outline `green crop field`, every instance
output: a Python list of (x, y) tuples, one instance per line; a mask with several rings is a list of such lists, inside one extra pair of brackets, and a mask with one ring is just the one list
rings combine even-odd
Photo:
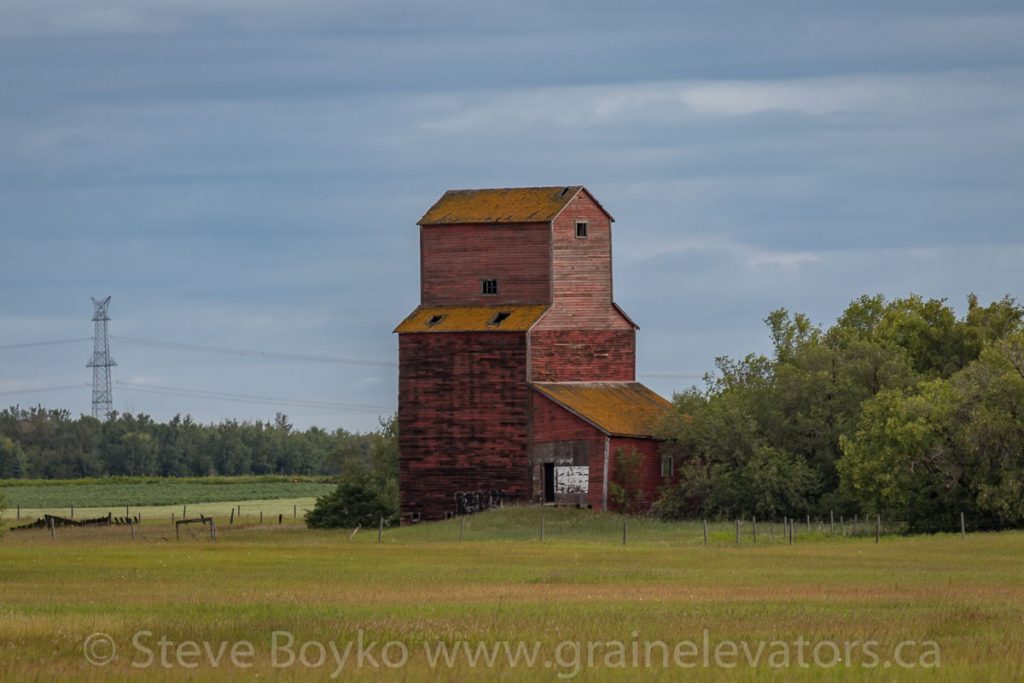
[(505, 508), (458, 520), (384, 530), (379, 544), (376, 530), (310, 531), (297, 524), (219, 523), (216, 542), (194, 525), (177, 542), (168, 520), (143, 520), (132, 540), (128, 527), (72, 528), (8, 532), (0, 543), (0, 681), (325, 680), (639, 680), (877, 680), (1010, 681), (1024, 676), (1024, 534), (1017, 532), (906, 537), (831, 536), (819, 529), (799, 535), (792, 546), (761, 532), (757, 546), (746, 529), (738, 547), (730, 524), (715, 526), (705, 547), (701, 525), (628, 520), (626, 545), (622, 542), (622, 517), (567, 509)]
[(131, 514), (166, 515), (188, 503), (196, 513), (218, 514), (240, 504), (250, 514), (257, 514), (261, 508), (266, 514), (291, 512), (294, 504), (304, 509), (310, 507), (316, 497), (333, 490), (336, 485), (323, 477), (308, 478), (304, 477), (242, 477), (166, 478), (112, 478), (69, 480), (0, 480), (0, 491), (8, 507), (15, 511), (20, 505), (22, 517), (38, 516), (44, 513), (68, 515), (73, 505), (79, 518), (108, 513), (123, 514), (125, 506), (129, 506)]

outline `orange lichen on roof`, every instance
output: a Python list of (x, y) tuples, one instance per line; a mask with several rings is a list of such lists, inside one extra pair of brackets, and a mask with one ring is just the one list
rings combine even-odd
[(528, 330), (547, 309), (547, 305), (490, 305), (488, 306), (422, 306), (413, 311), (394, 331), (400, 333), (433, 332), (495, 331), (503, 332)]
[(548, 222), (558, 215), (580, 190), (582, 186), (449, 190), (435, 203), (419, 221), (420, 225), (482, 223), (515, 223)]
[(565, 383), (531, 383), (534, 389), (609, 435), (618, 436), (651, 437), (657, 424), (675, 409), (671, 403), (642, 384), (635, 382), (569, 382)]

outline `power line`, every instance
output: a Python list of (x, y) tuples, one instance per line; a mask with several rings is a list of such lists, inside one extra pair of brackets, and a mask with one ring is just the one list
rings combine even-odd
[(397, 367), (397, 363), (366, 359), (279, 352), (192, 344), (126, 337), (114, 336), (113, 338), (124, 343), (179, 350), (186, 350), (233, 355), (252, 356), (312, 362), (334, 363), (392, 368)]
[(41, 341), (4, 345), (0, 345), (0, 350), (4, 350), (13, 349), (65, 344), (74, 343), (78, 343), (88, 341), (92, 341), (92, 337), (88, 337), (86, 338), (80, 338), (56, 340)]
[[(200, 345), (111, 335), (111, 338), (129, 344), (176, 350), (185, 350), (212, 353), (312, 362), (355, 365), (386, 368), (396, 368), (398, 363), (368, 359), (270, 351), (216, 346)], [(83, 342), (93, 340), (91, 338), (84, 338), (44, 341), (5, 345), (0, 345), (1, 350)], [(704, 375), (667, 373), (640, 373), (637, 377), (673, 379), (704, 379)]]
[(288, 405), (304, 407), (339, 409), (357, 412), (392, 412), (394, 407), (361, 404), (353, 404), (316, 400), (293, 399), (258, 395), (240, 394), (157, 385), (140, 384), (119, 381), (115, 383), (127, 390), (159, 394), (227, 401), (257, 403), (276, 405)]
[(85, 382), (81, 383), (68, 385), (59, 385), (40, 387), (32, 387), (16, 390), (0, 391), (0, 395), (6, 395), (29, 394), (33, 393), (54, 391), (76, 389), (92, 386)]

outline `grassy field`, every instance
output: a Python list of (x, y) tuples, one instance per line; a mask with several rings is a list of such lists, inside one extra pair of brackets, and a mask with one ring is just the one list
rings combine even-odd
[[(0, 543), (0, 680), (329, 680), (335, 678), (369, 680), (636, 680), (640, 675), (658, 680), (1020, 680), (1024, 672), (1024, 533), (882, 538), (803, 534), (794, 545), (749, 541), (737, 547), (729, 524), (716, 527), (706, 548), (700, 525), (629, 521), (627, 546), (622, 544), (620, 517), (567, 509), (507, 508), (460, 520), (385, 530), (378, 545), (376, 529), (330, 532), (307, 530), (298, 525), (223, 524), (216, 543), (198, 529), (175, 542), (171, 526), (161, 520), (144, 521), (133, 542), (124, 527), (59, 529), (55, 540), (46, 531), (10, 532)], [(116, 647), (116, 658), (102, 667), (88, 663), (108, 658)], [(539, 541), (540, 515), (544, 515), (545, 541)], [(469, 664), (481, 640), (483, 657)], [(450, 647), (451, 663), (436, 647)], [(511, 665), (507, 652), (522, 655)]]

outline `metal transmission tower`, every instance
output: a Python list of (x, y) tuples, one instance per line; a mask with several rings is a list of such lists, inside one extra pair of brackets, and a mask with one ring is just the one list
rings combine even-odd
[(93, 368), (92, 394), (92, 415), (101, 420), (106, 418), (113, 410), (111, 374), (110, 367), (117, 365), (110, 355), (109, 337), (108, 328), (110, 295), (102, 300), (92, 299), (94, 307), (94, 315), (92, 319), (94, 323), (94, 352), (87, 366)]

